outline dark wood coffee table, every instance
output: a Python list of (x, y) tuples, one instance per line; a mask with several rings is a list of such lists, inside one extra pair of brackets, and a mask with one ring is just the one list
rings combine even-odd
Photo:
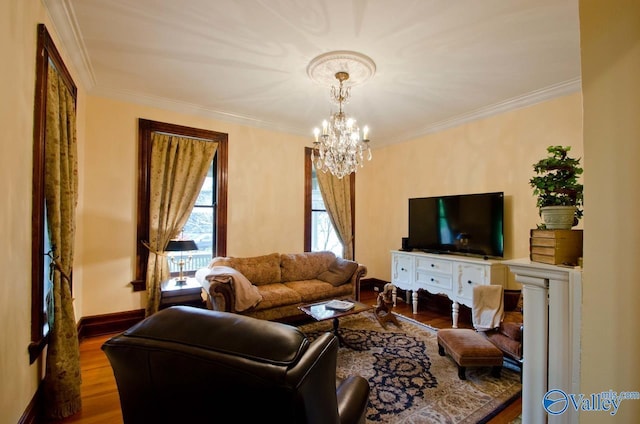
[(339, 318), (344, 316), (356, 314), (372, 309), (374, 307), (360, 302), (349, 299), (343, 299), (345, 300), (354, 303), (354, 307), (345, 311), (327, 308), (325, 305), (331, 301), (325, 301), (299, 306), (299, 309), (307, 315), (319, 322), (331, 319), (333, 320), (333, 332), (338, 339), (340, 345), (349, 347), (340, 334), (338, 329), (339, 327)]

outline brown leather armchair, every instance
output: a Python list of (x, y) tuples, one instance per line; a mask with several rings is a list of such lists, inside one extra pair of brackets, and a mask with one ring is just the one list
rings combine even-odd
[(112, 366), (118, 387), (124, 423), (174, 422), (202, 423), (225, 422), (331, 423), (364, 423), (370, 388), (367, 380), (359, 376), (351, 376), (341, 381), (336, 378), (338, 341), (332, 333), (326, 333), (312, 342), (299, 330), (292, 326), (229, 313), (182, 306), (176, 306), (161, 311), (147, 318), (123, 333), (106, 341), (102, 347)]

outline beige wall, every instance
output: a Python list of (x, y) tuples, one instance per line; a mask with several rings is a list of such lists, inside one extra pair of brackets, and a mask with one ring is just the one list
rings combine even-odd
[[(585, 197), (588, 213), (585, 218), (582, 354), (581, 391), (586, 394), (610, 390), (617, 391), (640, 391), (640, 331), (638, 325), (640, 321), (640, 224), (638, 220), (640, 207), (640, 79), (640, 2), (634, 0), (609, 2), (584, 1), (580, 1), (580, 9), (584, 106), (584, 143), (586, 162), (589, 172), (585, 179)], [(581, 423), (636, 423), (640, 414), (640, 400), (625, 400), (615, 418), (606, 413), (585, 412), (581, 414)]]
[(533, 175), (533, 163), (547, 154), (546, 149), (549, 144), (571, 146), (571, 156), (582, 157), (582, 124), (581, 93), (566, 96), (477, 121), (401, 144), (375, 150), (371, 161), (358, 171), (356, 182), (356, 258), (368, 267), (368, 276), (390, 281), (390, 250), (401, 248), (401, 238), (407, 236), (408, 214), (408, 199), (412, 197), (500, 191), (505, 192), (505, 258), (528, 257), (529, 230), (541, 222), (528, 181)]
[[(0, 259), (2, 274), (0, 282), (0, 360), (0, 423), (14, 423), (18, 421), (36, 392), (44, 367), (42, 357), (30, 366), (27, 348), (30, 341), (31, 315), (31, 232), (33, 123), (37, 27), (38, 23), (45, 23), (50, 34), (59, 49), (61, 44), (41, 2), (37, 0), (5, 0), (0, 7), (0, 51), (4, 60), (0, 73), (0, 91), (2, 98), (0, 110), (0, 179), (4, 191), (0, 211), (0, 236), (6, 246)], [(84, 137), (84, 90), (65, 52), (60, 50), (78, 87), (79, 98), (77, 107), (78, 121), (77, 129), (79, 141)], [(81, 296), (81, 292), (74, 292), (77, 299)], [(83, 154), (82, 145), (77, 153)], [(79, 173), (84, 171), (81, 163)]]
[(304, 149), (310, 139), (217, 121), (207, 118), (184, 114), (98, 97), (88, 98), (86, 150), (84, 165), (88, 171), (85, 175), (84, 207), (78, 212), (84, 235), (77, 246), (83, 253), (81, 261), (77, 261), (76, 268), (81, 270), (83, 291), (82, 316), (88, 316), (142, 308), (145, 303), (144, 292), (132, 293), (130, 283), (134, 276), (136, 221), (137, 135), (138, 118), (142, 118), (228, 133), (229, 137), (227, 254), (238, 256), (257, 255), (274, 252), (294, 252), (303, 250), (304, 196)]

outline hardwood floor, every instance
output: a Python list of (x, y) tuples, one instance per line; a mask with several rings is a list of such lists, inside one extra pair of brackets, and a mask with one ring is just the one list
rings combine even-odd
[[(82, 410), (73, 416), (63, 420), (56, 421), (53, 423), (115, 424), (123, 422), (120, 407), (119, 398), (115, 381), (109, 362), (101, 349), (102, 345), (111, 335), (83, 339), (80, 344), (80, 354), (82, 378)], [(437, 297), (427, 299), (425, 307), (421, 301), (418, 314), (412, 314), (412, 308), (400, 299), (394, 311), (436, 328), (451, 327), (451, 317), (448, 307), (448, 300)], [(487, 423), (490, 424), (508, 424), (521, 414), (521, 401), (519, 398)], [(370, 289), (362, 290), (361, 299), (364, 303), (376, 304), (377, 293)], [(471, 328), (470, 315), (467, 309), (461, 308), (459, 327)]]

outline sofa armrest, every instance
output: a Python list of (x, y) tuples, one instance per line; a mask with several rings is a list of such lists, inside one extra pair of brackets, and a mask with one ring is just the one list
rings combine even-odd
[(358, 264), (358, 268), (356, 270), (353, 274), (349, 282), (352, 286), (353, 290), (353, 296), (354, 300), (360, 300), (360, 281), (367, 273), (367, 267), (361, 264)]
[(206, 300), (207, 308), (212, 310), (235, 313), (235, 294), (231, 284), (214, 281), (205, 280), (200, 282), (206, 295)]

